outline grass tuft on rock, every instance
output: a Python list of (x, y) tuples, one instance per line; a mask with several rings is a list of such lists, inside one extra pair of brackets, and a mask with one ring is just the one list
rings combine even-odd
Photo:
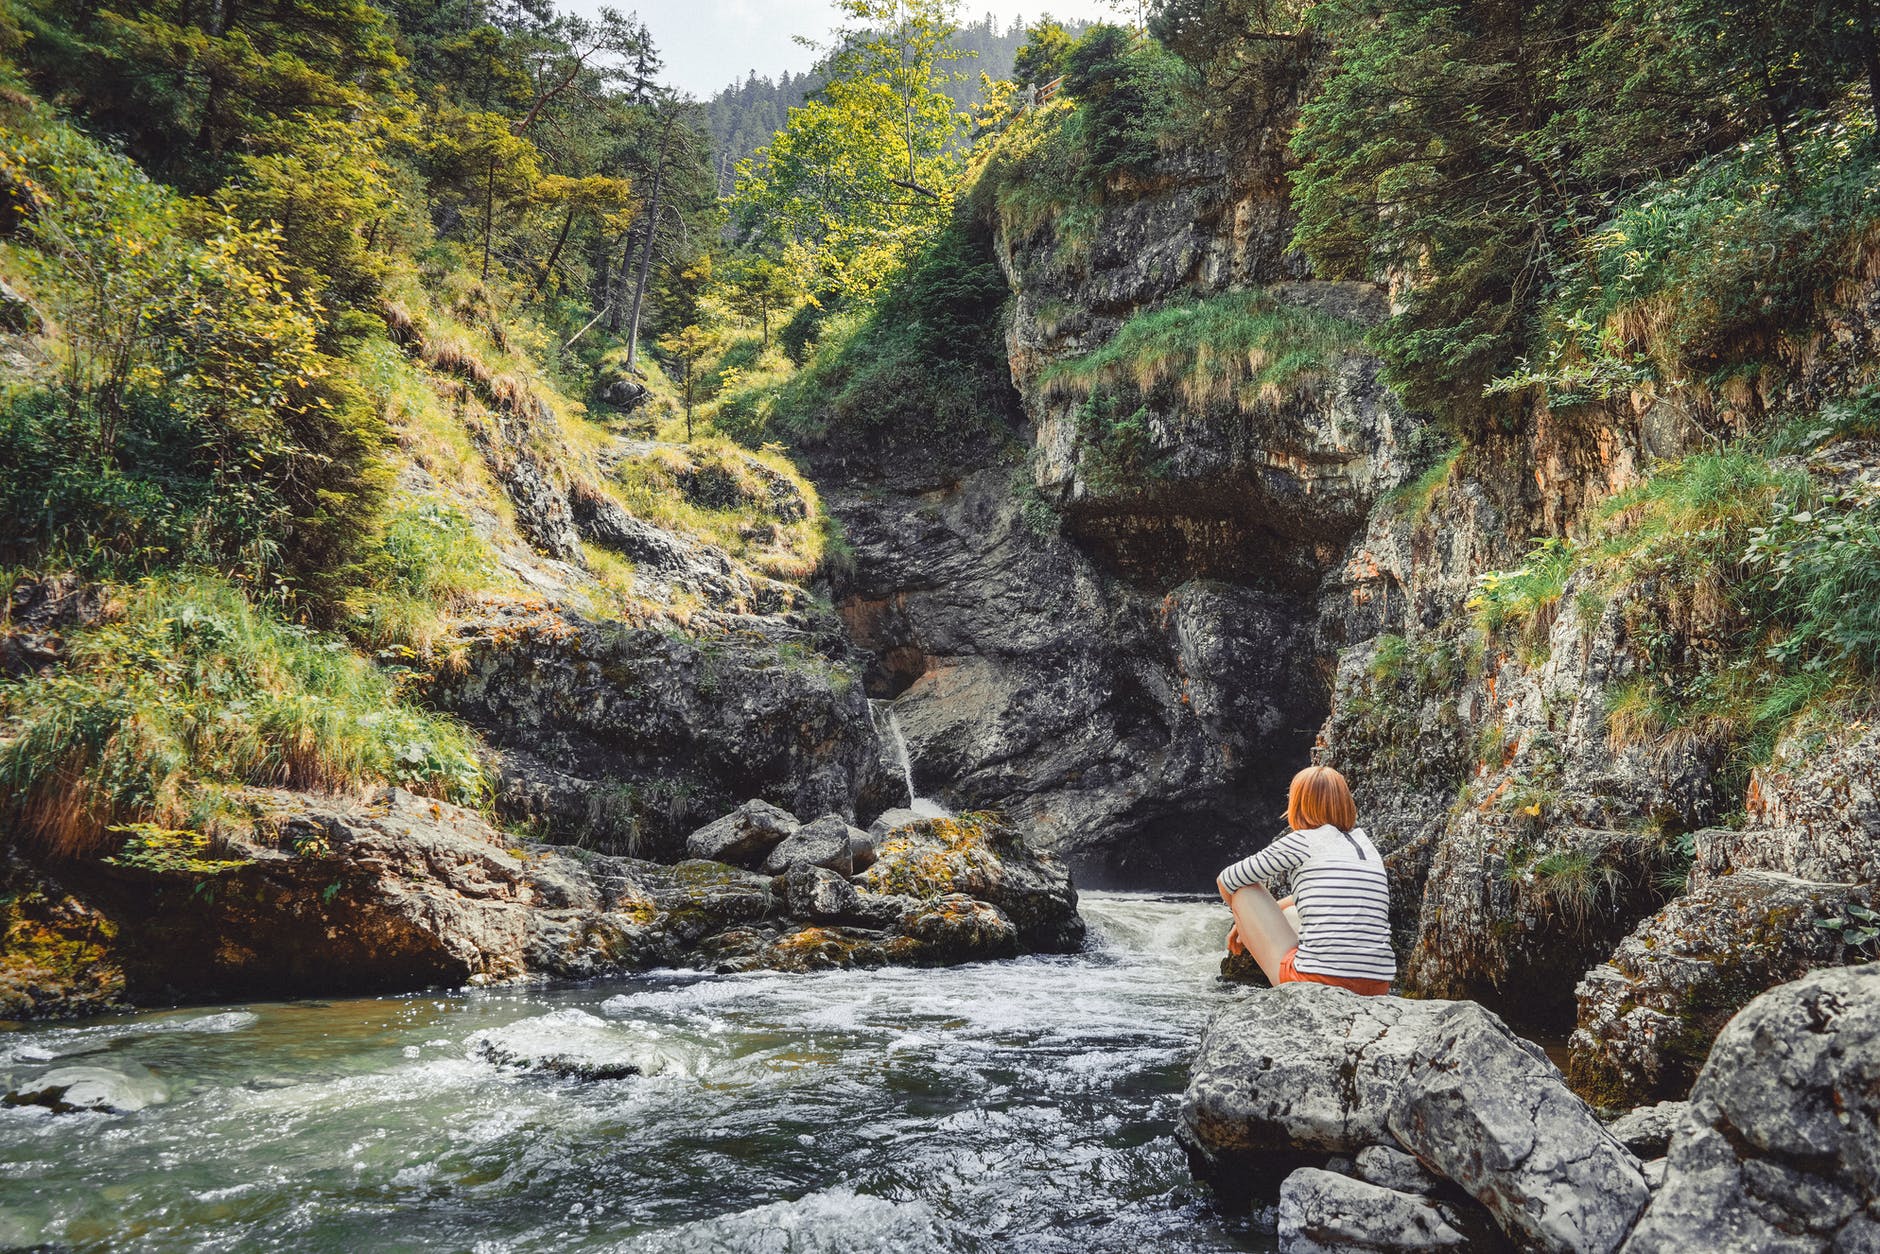
[(58, 856), (96, 855), (113, 842), (111, 828), (142, 823), (183, 831), (212, 825), (224, 806), (223, 790), (240, 784), (335, 791), (388, 782), (448, 800), (480, 805), (489, 788), (469, 734), (460, 724), (402, 701), (393, 681), (333, 637), (275, 618), (223, 579), (208, 574), (154, 577), (117, 589), (113, 611), (104, 622), (67, 633), (65, 659), (57, 666), (0, 684), (0, 816), (24, 839)]

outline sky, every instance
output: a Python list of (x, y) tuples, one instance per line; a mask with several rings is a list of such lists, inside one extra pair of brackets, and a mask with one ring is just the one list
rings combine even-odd
[[(606, 4), (625, 12), (633, 12), (646, 23), (665, 62), (665, 81), (702, 99), (754, 70), (763, 78), (809, 70), (817, 55), (792, 41), (793, 34), (805, 34), (821, 40), (836, 23), (831, 0), (637, 0), (562, 0), (562, 9), (591, 14)], [(1117, 19), (1118, 7), (1112, 0), (962, 0), (961, 22), (976, 20), (989, 12), (1003, 24), (1016, 17), (1032, 19), (1045, 12), (1061, 20)], [(1120, 6), (1134, 15), (1134, 0)]]

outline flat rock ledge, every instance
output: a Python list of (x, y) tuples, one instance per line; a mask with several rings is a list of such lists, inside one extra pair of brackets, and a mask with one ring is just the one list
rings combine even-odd
[[(1287, 985), (1246, 995), (1208, 1025), (1185, 1097), (1178, 1132), (1194, 1170), (1231, 1209), (1277, 1201), (1281, 1249), (1289, 1254), (1338, 1250), (1519, 1249), (1607, 1254), (1620, 1246), (1649, 1197), (1640, 1163), (1572, 1092), (1548, 1058), (1476, 1003), (1370, 998), (1316, 985)], [(1327, 1165), (1356, 1158), (1362, 1182), (1326, 1181)]]
[(732, 862), (698, 858), (663, 864), (513, 839), (469, 810), (390, 788), (365, 799), (258, 790), (247, 799), (253, 821), (218, 839), (210, 853), (166, 864), (107, 862), (62, 867), (58, 891), (84, 918), (90, 950), (68, 1006), (52, 965), (36, 966), (29, 994), (0, 1001), (0, 1018), (49, 1018), (110, 1004), (142, 1005), (269, 996), (365, 994), (543, 978), (581, 979), (657, 967), (688, 966), (721, 971), (954, 963), (1081, 948), (1084, 932), (1069, 874), (1056, 858), (1033, 851), (1017, 832), (991, 816), (923, 820), (868, 835), (832, 816), (807, 824), (759, 801), (714, 824)]

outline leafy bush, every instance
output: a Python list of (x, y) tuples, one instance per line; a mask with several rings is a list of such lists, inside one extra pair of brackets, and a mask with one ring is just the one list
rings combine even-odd
[(345, 364), (320, 350), (321, 308), (281, 280), (278, 241), (272, 229), (245, 226), (225, 211), (184, 200), (146, 179), (135, 167), (61, 124), (34, 131), (0, 131), (0, 180), (31, 201), (22, 245), (9, 249), (57, 333), (47, 344), (55, 367), (39, 386), (16, 389), (7, 406), (0, 518), (8, 524), (2, 545), (15, 560), (52, 546), (94, 571), (128, 572), (191, 560), (213, 565), (255, 586), (325, 592), (341, 582), (366, 541), (389, 479), (382, 457), (385, 425), (347, 376)]
[(152, 577), (117, 590), (121, 607), (106, 623), (68, 633), (66, 659), (57, 667), (0, 684), (0, 715), (10, 731), (0, 746), (0, 812), (21, 836), (65, 857), (97, 852), (115, 825), (153, 822), (164, 828), (197, 828), (216, 820), (222, 785), (254, 785), (337, 790), (388, 780), (431, 795), (473, 804), (482, 802), (488, 788), (469, 733), (450, 719), (418, 710), (401, 700), (392, 682), (336, 639), (281, 620), (258, 608), (234, 585), (212, 576)]
[(769, 425), (772, 434), (815, 440), (836, 428), (853, 432), (890, 431), (907, 436), (961, 438), (1016, 409), (1003, 350), (1003, 307), (1009, 290), (992, 254), (988, 229), (956, 218), (899, 273), (865, 316), (852, 312), (832, 325), (809, 363), (776, 396)]

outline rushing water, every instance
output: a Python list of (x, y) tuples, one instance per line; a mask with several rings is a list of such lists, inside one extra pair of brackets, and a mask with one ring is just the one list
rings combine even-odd
[[(134, 1114), (53, 1114), (38, 1108), (0, 1108), (0, 1247), (43, 1243), (75, 1249), (805, 1251), (941, 1250), (1196, 1251), (1268, 1248), (1265, 1239), (1214, 1215), (1170, 1135), (1190, 1055), (1207, 1014), (1231, 993), (1214, 981), (1224, 917), (1217, 903), (1093, 892), (1082, 900), (1093, 938), (1087, 953), (953, 968), (707, 977), (670, 973), (582, 986), (143, 1014), (0, 1034), (0, 1071), (23, 1077), (57, 1064), (144, 1065), (170, 1085), (170, 1101)], [(564, 1040), (579, 1051), (612, 1046), (662, 1072), (620, 1080), (572, 1080), (491, 1065), (477, 1046), (488, 1038)]]

